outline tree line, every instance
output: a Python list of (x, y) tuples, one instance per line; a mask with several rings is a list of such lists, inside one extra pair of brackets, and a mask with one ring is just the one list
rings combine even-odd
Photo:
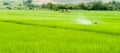
[(17, 10), (24, 9), (33, 10), (46, 9), (58, 11), (59, 10), (63, 10), (61, 11), (66, 10), (66, 11), (69, 10), (120, 10), (120, 2), (112, 1), (113, 2), (104, 3), (100, 1), (98, 1), (86, 3), (72, 4), (56, 4), (50, 3), (39, 5), (32, 4), (32, 0), (25, 0), (27, 1), (23, 1), (22, 3), (15, 5), (17, 6), (12, 7), (11, 3), (13, 2), (6, 1), (2, 3), (3, 7), (4, 5), (6, 9), (19, 9)]
[(113, 2), (104, 3), (100, 1), (96, 1), (94, 2), (85, 3), (75, 4), (55, 4), (49, 3), (41, 5), (41, 8), (45, 9), (56, 10), (64, 9), (77, 10), (120, 10), (120, 2), (112, 1)]

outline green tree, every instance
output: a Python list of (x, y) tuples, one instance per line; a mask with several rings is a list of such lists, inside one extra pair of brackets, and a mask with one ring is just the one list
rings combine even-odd
[(23, 3), (24, 6), (29, 8), (30, 9), (34, 8), (33, 7), (32, 3), (31, 5), (32, 1), (33, 0), (24, 0)]
[(87, 4), (85, 3), (80, 3), (78, 6), (79, 9), (86, 10)]
[(87, 5), (86, 9), (88, 10), (92, 10), (93, 6), (93, 3), (87, 3)]
[(97, 2), (93, 2), (93, 6), (92, 10), (103, 10), (104, 9), (104, 5), (103, 2), (99, 1), (95, 1)]
[(53, 4), (52, 6), (52, 10), (59, 11), (60, 10), (59, 6), (60, 8), (60, 4)]
[(7, 9), (12, 9), (11, 3), (13, 2), (10, 1), (3, 1), (3, 6)]
[(46, 4), (46, 8), (52, 10), (53, 4), (51, 2)]

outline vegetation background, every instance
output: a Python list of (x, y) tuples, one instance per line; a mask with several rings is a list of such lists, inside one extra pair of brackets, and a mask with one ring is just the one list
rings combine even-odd
[(19, 1), (19, 2), (16, 0), (17, 1), (3, 0), (4, 1), (1, 0), (0, 3), (0, 9), (18, 9), (16, 10), (24, 9), (28, 10), (29, 9), (38, 9), (36, 10), (43, 9), (58, 10), (62, 9), (66, 9), (77, 10), (75, 9), (80, 10), (120, 10), (120, 2), (117, 1), (103, 2), (100, 0), (101, 1), (98, 0), (98, 1), (83, 3), (84, 2), (77, 4), (71, 4), (73, 3), (69, 4), (70, 3), (63, 4), (59, 3), (53, 4), (54, 3), (40, 4), (34, 4), (33, 5), (32, 0), (27, 0)]
[(32, 0), (22, 0), (24, 1), (17, 0), (13, 2), (13, 0), (0, 0), (0, 53), (120, 53), (120, 2), (113, 1), (105, 3), (100, 1), (91, 2), (87, 3), (71, 4), (59, 4), (49, 3), (40, 5), (34, 4), (32, 4)]

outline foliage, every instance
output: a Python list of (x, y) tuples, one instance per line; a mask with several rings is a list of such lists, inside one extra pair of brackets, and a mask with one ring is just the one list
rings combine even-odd
[(120, 10), (120, 2), (116, 2), (114, 1), (106, 3), (104, 3), (100, 1), (96, 1), (94, 2), (87, 3), (73, 4), (51, 4), (53, 3), (44, 4), (43, 3), (42, 8), (51, 9), (51, 10), (55, 8), (56, 9), (68, 9), (75, 10), (73, 9), (86, 10)]
[(80, 3), (78, 6), (78, 8), (82, 10), (86, 10), (87, 8), (87, 4), (85, 3)]
[[(23, 3), (15, 4), (13, 3), (15, 2), (8, 1), (4, 1), (3, 3), (3, 7), (4, 5), (7, 9), (8, 7), (12, 9), (13, 9), (17, 8), (15, 9), (29, 9), (27, 10), (32, 9), (46, 9), (53, 10), (57, 11), (63, 9), (61, 10), (65, 9), (78, 10), (120, 10), (120, 2), (112, 1), (113, 2), (104, 3), (100, 1), (98, 1), (86, 3), (72, 4), (57, 4), (49, 3), (40, 5), (32, 4), (32, 0), (23, 0)], [(15, 6), (15, 7), (12, 6), (16, 5)]]
[(93, 5), (92, 10), (104, 10), (103, 7), (104, 6), (103, 2), (99, 1), (95, 2), (93, 2)]

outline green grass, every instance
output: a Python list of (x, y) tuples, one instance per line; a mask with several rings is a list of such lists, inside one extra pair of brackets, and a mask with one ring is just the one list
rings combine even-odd
[[(120, 12), (116, 11), (74, 11), (76, 10), (69, 12), (71, 13), (62, 13), (54, 11), (44, 10), (37, 11), (19, 10), (0, 10), (0, 53), (120, 53), (120, 16)], [(77, 22), (75, 21), (78, 19), (86, 19), (92, 21), (90, 22), (98, 21), (98, 24), (80, 24)]]

